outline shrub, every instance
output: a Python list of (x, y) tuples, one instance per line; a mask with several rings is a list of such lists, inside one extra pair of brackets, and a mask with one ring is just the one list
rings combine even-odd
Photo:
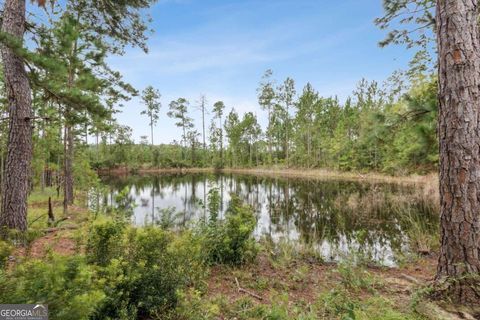
[(174, 310), (178, 302), (178, 292), (199, 280), (204, 275), (200, 246), (187, 232), (182, 236), (175, 236), (170, 232), (157, 228), (136, 228), (123, 226), (111, 221), (106, 221), (98, 223), (90, 230), (89, 243), (87, 247), (87, 254), (89, 261), (103, 267), (99, 270), (106, 297), (92, 319), (134, 319), (154, 316), (160, 318)]
[(214, 224), (218, 222), (218, 216), (220, 211), (221, 201), (220, 192), (218, 188), (212, 188), (208, 193), (208, 204), (207, 206), (209, 214), (209, 220), (211, 224)]
[(105, 296), (95, 277), (94, 268), (86, 264), (84, 257), (63, 257), (51, 256), (46, 261), (36, 260), (31, 260), (16, 266), (15, 270), (10, 273), (0, 272), (0, 303), (18, 304), (29, 303), (33, 304), (40, 303), (48, 304), (50, 317), (52, 320), (63, 319), (67, 320), (74, 319), (88, 319), (95, 309), (103, 300)]
[(126, 227), (124, 223), (112, 220), (105, 220), (103, 221), (97, 221), (91, 226), (87, 242), (86, 250), (88, 262), (94, 264), (101, 266), (105, 266), (114, 258), (120, 256), (121, 244), (123, 237), (124, 231)]
[(177, 219), (179, 215), (180, 214), (176, 212), (176, 207), (170, 207), (166, 208), (157, 208), (157, 212), (159, 216), (160, 217), (155, 220), (155, 224), (161, 228), (165, 230), (174, 228), (177, 224)]
[(226, 219), (223, 221), (217, 221), (211, 220), (209, 224), (205, 227), (203, 239), (204, 252), (206, 252), (208, 263), (213, 264), (221, 264), (240, 265), (253, 260), (257, 253), (257, 249), (253, 234), (256, 224), (256, 219), (252, 209), (248, 206), (243, 204), (238, 197), (232, 195), (232, 199), (226, 214)]

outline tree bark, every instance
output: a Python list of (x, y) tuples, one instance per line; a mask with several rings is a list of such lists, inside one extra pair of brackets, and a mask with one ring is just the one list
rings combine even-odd
[(445, 293), (462, 303), (479, 303), (478, 278), (480, 271), (480, 102), (480, 48), (477, 0), (437, 0), (437, 32), (439, 56), (439, 118), (440, 170), (441, 224), (441, 247), (436, 278), (437, 285), (442, 285)]
[(50, 196), (48, 199), (48, 226), (53, 226), (55, 222), (55, 217), (53, 212), (53, 208), (51, 198)]
[(204, 154), (207, 148), (206, 143), (205, 124), (205, 116), (206, 100), (205, 96), (202, 96), (201, 99), (202, 120), (202, 128), (203, 132), (202, 133), (203, 140), (203, 144)]
[(65, 152), (64, 161), (64, 213), (68, 212), (68, 206), (72, 205), (74, 201), (74, 197), (73, 186), (74, 183), (73, 178), (73, 168), (74, 146), (73, 129), (71, 125), (67, 124), (65, 128), (64, 141), (64, 154)]
[(220, 115), (219, 120), (220, 140), (220, 165), (222, 169), (224, 166), (224, 160), (223, 135), (222, 118)]
[[(32, 154), (32, 103), (31, 90), (24, 64), (23, 59), (15, 55), (13, 51), (5, 46), (1, 49), (4, 66), (5, 84), (8, 104), (9, 118), (8, 148), (3, 183), (2, 205), (0, 215), (0, 227), (25, 231), (27, 227), (27, 203), (29, 176)], [(4, 6), (2, 31), (23, 40), (25, 29), (25, 17), (26, 5), (25, 0), (6, 0)]]
[[(2, 151), (0, 151), (0, 195), (4, 193), (2, 191), (3, 189), (3, 185), (4, 169), (4, 152)], [(1, 207), (1, 201), (0, 203), (0, 209)]]

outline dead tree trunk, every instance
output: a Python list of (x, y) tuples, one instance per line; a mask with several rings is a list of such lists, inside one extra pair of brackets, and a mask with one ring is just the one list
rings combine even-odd
[(479, 302), (480, 293), (476, 287), (480, 273), (480, 102), (480, 45), (477, 1), (469, 0), (437, 0), (437, 32), (439, 56), (439, 118), (440, 166), (441, 226), (441, 248), (436, 279), (449, 296), (462, 303)]
[(51, 198), (50, 196), (48, 199), (48, 226), (53, 226), (55, 222), (55, 217), (53, 212), (53, 208)]
[[(1, 51), (4, 65), (4, 73), (9, 115), (9, 123), (8, 146), (3, 183), (2, 206), (0, 214), (0, 227), (25, 231), (27, 227), (27, 202), (30, 166), (32, 157), (32, 102), (30, 85), (22, 58), (18, 57), (10, 48), (3, 46)], [(18, 39), (23, 39), (25, 28), (25, 15), (26, 5), (25, 0), (6, 0), (4, 5), (2, 30)]]

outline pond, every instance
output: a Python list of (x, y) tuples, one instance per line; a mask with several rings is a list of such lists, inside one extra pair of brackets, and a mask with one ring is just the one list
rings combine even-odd
[(253, 208), (257, 216), (258, 221), (255, 233), (256, 238), (265, 237), (275, 242), (286, 241), (301, 244), (307, 244), (319, 251), (325, 260), (337, 261), (350, 252), (361, 253), (379, 264), (390, 266), (396, 265), (399, 255), (408, 251), (413, 235), (437, 232), (438, 215), (433, 205), (423, 198), (417, 186), (369, 182), (302, 179), (269, 177), (233, 174), (224, 174), (191, 173), (185, 174), (134, 175), (124, 176), (105, 176), (101, 179), (109, 191), (97, 200), (104, 205), (112, 205), (115, 201), (115, 195), (122, 191), (126, 193), (129, 202), (134, 206), (132, 222), (138, 225), (157, 224), (168, 218), (177, 227), (187, 226), (201, 219), (208, 218), (208, 213), (203, 204), (207, 202), (208, 193), (213, 188), (218, 188), (221, 200), (221, 217), (224, 215), (232, 194), (236, 194)]

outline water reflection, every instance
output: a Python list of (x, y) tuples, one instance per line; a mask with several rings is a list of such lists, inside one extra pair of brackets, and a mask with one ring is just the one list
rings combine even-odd
[[(390, 265), (395, 264), (395, 253), (405, 250), (408, 243), (408, 234), (412, 217), (426, 226), (426, 232), (436, 232), (437, 216), (432, 207), (421, 198), (416, 195), (415, 188), (391, 184), (380, 184), (345, 181), (325, 181), (285, 178), (270, 178), (247, 175), (199, 174), (166, 174), (162, 175), (109, 176), (102, 179), (111, 191), (103, 198), (104, 204), (113, 204), (114, 194), (128, 187), (128, 198), (135, 206), (133, 218), (134, 224), (141, 225), (154, 223), (167, 213), (176, 224), (182, 226), (207, 216), (204, 206), (209, 190), (216, 187), (220, 189), (221, 203), (221, 218), (227, 208), (231, 193), (237, 194), (253, 208), (258, 216), (258, 224), (255, 232), (257, 237), (266, 236), (275, 241), (286, 239), (314, 245), (328, 259), (336, 260), (343, 254), (352, 250), (361, 251), (379, 263)], [(171, 208), (175, 208), (177, 215), (172, 215)]]

